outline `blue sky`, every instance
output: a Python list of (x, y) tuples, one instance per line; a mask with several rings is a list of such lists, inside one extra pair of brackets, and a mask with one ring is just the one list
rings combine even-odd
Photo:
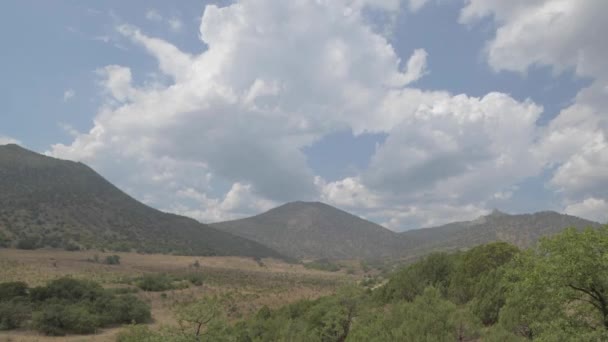
[(98, 3), (69, 1), (6, 1), (0, 6), (0, 34), (5, 47), (0, 58), (0, 143), (16, 142), (41, 153), (85, 162), (130, 194), (159, 209), (180, 213), (208, 222), (251, 215), (290, 200), (321, 200), (398, 230), (403, 230), (474, 218), (496, 208), (513, 213), (554, 210), (601, 221), (608, 221), (608, 139), (605, 107), (608, 90), (608, 47), (597, 33), (608, 27), (596, 13), (605, 13), (607, 4), (600, 0), (575, 1), (551, 0), (506, 3), (493, 0), (380, 0), (299, 1), (243, 0), (239, 1), (107, 1)]

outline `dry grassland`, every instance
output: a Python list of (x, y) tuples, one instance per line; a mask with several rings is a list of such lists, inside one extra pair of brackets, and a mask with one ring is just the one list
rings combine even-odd
[[(177, 304), (216, 294), (228, 294), (234, 298), (235, 306), (234, 320), (255, 313), (263, 305), (273, 308), (301, 299), (312, 299), (331, 293), (344, 284), (358, 280), (359, 276), (349, 275), (344, 272), (326, 272), (304, 268), (298, 264), (290, 264), (277, 260), (265, 259), (260, 263), (250, 258), (230, 257), (193, 257), (151, 254), (147, 255), (132, 253), (106, 253), (91, 251), (70, 252), (62, 250), (20, 250), (0, 248), (0, 282), (13, 281), (25, 281), (31, 286), (38, 286), (58, 277), (69, 276), (81, 279), (89, 279), (101, 283), (105, 288), (120, 287), (133, 287), (132, 280), (146, 273), (166, 273), (201, 272), (204, 277), (204, 285), (162, 292), (146, 292), (140, 291), (136, 294), (149, 303), (152, 307), (153, 327), (176, 324), (173, 315), (173, 307)], [(31, 331), (22, 331), (0, 332), (0, 342), (9, 341), (113, 341), (120, 328), (103, 329), (97, 335), (85, 336), (51, 337), (43, 336)], [(120, 265), (109, 265), (91, 262), (96, 254), (100, 260), (104, 260), (106, 255), (120, 255)], [(197, 260), (200, 267), (193, 266)]]

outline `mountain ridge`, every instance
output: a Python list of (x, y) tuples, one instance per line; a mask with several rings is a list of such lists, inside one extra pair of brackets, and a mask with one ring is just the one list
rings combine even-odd
[(0, 245), (15, 246), (21, 243), (22, 247), (101, 248), (117, 250), (133, 250), (149, 253), (170, 253), (190, 255), (229, 255), (286, 258), (279, 253), (258, 243), (218, 230), (187, 217), (162, 212), (138, 201), (122, 191), (83, 163), (57, 159), (30, 151), (17, 145), (0, 145), (0, 224)]
[(288, 203), (251, 217), (235, 220), (213, 223), (212, 226), (261, 243), (290, 256), (300, 258), (330, 258), (334, 259), (345, 258), (367, 258), (388, 257), (394, 255), (401, 246), (395, 241), (396, 233), (386, 228), (321, 202), (311, 202), (297, 201)]

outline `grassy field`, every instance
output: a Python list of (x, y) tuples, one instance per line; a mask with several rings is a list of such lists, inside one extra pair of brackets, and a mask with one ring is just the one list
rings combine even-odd
[[(151, 326), (171, 325), (176, 323), (173, 317), (173, 309), (176, 304), (215, 294), (228, 294), (234, 298), (235, 305), (233, 318), (238, 319), (254, 313), (264, 305), (273, 308), (301, 299), (311, 299), (332, 293), (342, 285), (360, 280), (362, 276), (362, 270), (353, 271), (354, 266), (347, 271), (329, 272), (306, 268), (299, 264), (291, 264), (271, 259), (255, 260), (251, 258), (229, 257), (192, 257), (150, 254), (122, 253), (105, 253), (93, 251), (31, 250), (0, 249), (0, 281), (25, 281), (31, 286), (41, 285), (51, 280), (65, 276), (96, 281), (108, 288), (126, 287), (136, 289), (132, 281), (145, 274), (154, 273), (179, 274), (186, 272), (200, 272), (203, 276), (203, 285), (161, 292), (147, 292), (139, 291), (135, 294), (150, 304), (154, 321)], [(113, 341), (121, 327), (100, 330), (97, 335), (81, 336), (49, 337), (30, 331), (0, 332), (0, 341)], [(120, 265), (114, 265), (92, 262), (97, 254), (98, 260), (104, 260), (106, 255), (120, 255)]]

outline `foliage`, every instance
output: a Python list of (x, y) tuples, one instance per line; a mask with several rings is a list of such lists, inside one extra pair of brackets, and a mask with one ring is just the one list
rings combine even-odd
[(25, 322), (31, 318), (31, 327), (47, 335), (64, 335), (68, 333), (87, 334), (95, 332), (98, 328), (116, 324), (148, 322), (151, 318), (150, 307), (137, 298), (131, 295), (116, 296), (113, 292), (104, 289), (97, 283), (69, 278), (60, 278), (50, 282), (46, 285), (29, 289), (24, 283), (6, 283), (0, 284), (0, 329), (13, 329), (21, 327)]
[(18, 328), (22, 326), (31, 316), (31, 306), (27, 299), (22, 297), (21, 299), (17, 297), (6, 301), (0, 301), (0, 330), (9, 330)]
[(464, 309), (458, 309), (456, 305), (447, 300), (443, 299), (440, 291), (433, 287), (427, 287), (420, 296), (416, 297), (412, 302), (402, 301), (394, 305), (388, 313), (377, 311), (362, 319), (361, 323), (354, 329), (349, 341), (445, 341), (464, 341), (473, 340), (479, 336), (479, 324), (472, 315)]
[(22, 282), (8, 282), (4, 283), (0, 283), (0, 302), (11, 300), (17, 297), (24, 297), (28, 295), (28, 287), (26, 283)]
[(453, 276), (450, 282), (449, 294), (451, 299), (460, 304), (469, 302), (476, 294), (480, 282), (492, 272), (503, 265), (511, 261), (515, 255), (519, 252), (518, 248), (504, 242), (497, 242), (475, 247), (461, 255), (455, 265)]
[(116, 255), (110, 255), (106, 256), (104, 263), (108, 265), (116, 265), (120, 264), (120, 256)]
[(174, 288), (172, 279), (169, 275), (165, 274), (144, 274), (140, 279), (136, 281), (136, 286), (145, 291), (154, 292), (164, 291), (169, 290)]
[(318, 270), (330, 272), (336, 272), (340, 270), (341, 266), (337, 264), (333, 263), (327, 259), (320, 259), (318, 260), (313, 261), (309, 262), (303, 264), (305, 268)]
[(517, 265), (507, 274), (511, 283), (505, 307), (500, 316), (500, 322), (503, 327), (521, 336), (543, 340), (608, 340), (608, 226), (600, 229), (588, 229), (581, 232), (571, 229), (551, 238), (543, 239), (536, 249), (531, 250), (517, 258)]
[(434, 253), (416, 263), (404, 268), (393, 275), (390, 279), (387, 285), (380, 289), (375, 296), (379, 300), (383, 303), (393, 302), (403, 300), (412, 301), (416, 297), (421, 294), (426, 287), (431, 286), (445, 295), (449, 286), (454, 267), (454, 257), (444, 253)]
[(39, 239), (35, 237), (26, 237), (17, 241), (16, 247), (19, 249), (27, 250), (31, 250), (39, 248)]

